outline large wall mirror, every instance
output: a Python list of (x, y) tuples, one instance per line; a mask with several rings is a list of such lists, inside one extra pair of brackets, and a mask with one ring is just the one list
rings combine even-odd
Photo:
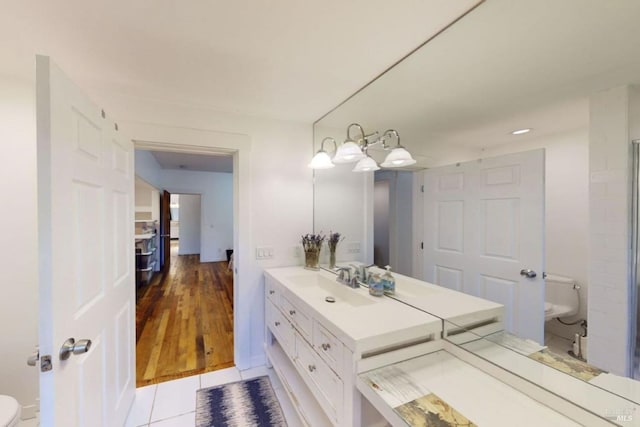
[[(488, 0), (315, 123), (314, 152), (326, 136), (344, 142), (349, 124), (359, 123), (367, 134), (394, 129), (418, 163), (406, 168), (355, 173), (353, 163), (315, 172), (314, 229), (341, 232), (345, 237), (338, 250), (338, 262), (359, 261), (383, 266), (389, 263), (396, 272), (505, 304), (505, 328), (513, 335), (570, 359), (555, 361), (559, 364), (572, 364), (570, 352), (582, 357), (585, 369), (595, 369), (582, 380), (640, 403), (639, 384), (633, 379), (635, 328), (636, 308), (628, 277), (631, 239), (631, 141), (640, 137), (640, 16), (640, 2), (632, 0), (606, 1), (567, 0), (563, 1)], [(374, 146), (368, 152), (379, 164), (388, 153)]]

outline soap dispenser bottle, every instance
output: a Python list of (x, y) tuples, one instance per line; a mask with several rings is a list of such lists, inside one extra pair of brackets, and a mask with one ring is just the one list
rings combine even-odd
[(370, 275), (368, 282), (370, 296), (371, 295), (378, 297), (382, 297), (384, 294), (384, 288), (381, 276), (376, 273)]
[(390, 295), (394, 295), (395, 293), (395, 280), (390, 271), (391, 271), (391, 267), (392, 266), (388, 265), (385, 267), (387, 271), (382, 275), (381, 279), (383, 284), (384, 294)]

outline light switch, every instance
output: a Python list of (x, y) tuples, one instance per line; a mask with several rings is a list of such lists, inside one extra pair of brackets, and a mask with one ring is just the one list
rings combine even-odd
[(259, 260), (272, 259), (274, 255), (274, 248), (270, 247), (258, 247), (260, 248), (256, 248), (256, 259)]

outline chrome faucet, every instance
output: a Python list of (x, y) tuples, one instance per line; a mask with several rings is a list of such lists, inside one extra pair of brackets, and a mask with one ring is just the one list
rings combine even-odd
[(351, 264), (349, 265), (355, 269), (354, 276), (354, 277), (362, 283), (366, 284), (368, 283), (369, 275), (369, 268), (375, 266), (375, 264), (367, 265), (359, 265)]
[(336, 267), (339, 272), (338, 276), (336, 280), (341, 283), (353, 288), (357, 288), (360, 286), (357, 278), (355, 272), (352, 277), (351, 270), (351, 266), (347, 267)]

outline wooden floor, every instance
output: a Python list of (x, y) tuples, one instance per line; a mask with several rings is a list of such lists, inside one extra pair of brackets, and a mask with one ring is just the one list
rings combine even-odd
[(162, 281), (158, 274), (146, 288), (140, 289), (136, 310), (136, 327), (137, 383), (138, 387), (233, 366), (233, 274), (227, 268), (227, 262), (199, 263), (199, 255), (177, 255), (177, 242), (173, 240), (171, 251), (171, 269)]

